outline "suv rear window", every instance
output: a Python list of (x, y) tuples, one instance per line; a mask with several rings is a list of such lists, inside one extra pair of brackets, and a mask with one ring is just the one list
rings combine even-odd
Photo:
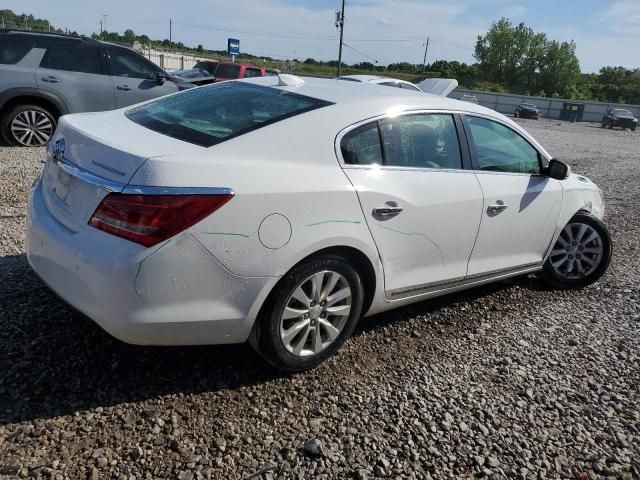
[(0, 64), (16, 64), (30, 51), (34, 44), (34, 40), (24, 35), (16, 35), (4, 34), (0, 36)]
[(218, 84), (191, 90), (154, 101), (128, 111), (125, 115), (134, 122), (156, 132), (206, 148), (257, 129), (300, 114), (332, 104), (325, 101), (273, 88), (240, 82)]

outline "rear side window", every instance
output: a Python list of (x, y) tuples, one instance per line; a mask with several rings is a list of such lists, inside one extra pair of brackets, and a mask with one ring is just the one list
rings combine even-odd
[(453, 116), (449, 114), (415, 114), (382, 121), (380, 123), (385, 152), (385, 165), (415, 168), (452, 169), (461, 169), (462, 165), (459, 141)]
[(383, 158), (377, 121), (357, 128), (351, 131), (341, 139), (341, 150), (344, 162), (351, 165), (370, 165), (374, 164), (383, 165)]
[(215, 72), (216, 76), (223, 78), (238, 78), (240, 67), (239, 65), (227, 64), (219, 64)]
[(159, 133), (187, 142), (205, 147), (209, 147), (238, 136), (285, 119), (332, 104), (325, 101), (269, 87), (254, 85), (242, 82), (229, 82), (195, 89), (160, 99), (128, 111), (125, 115), (132, 121)]
[(99, 48), (95, 46), (60, 44), (53, 44), (48, 49), (41, 62), (40, 67), (49, 69), (94, 74), (103, 74)]
[(261, 77), (262, 75), (262, 73), (260, 69), (247, 68), (245, 73), (245, 77), (248, 78), (257, 77)]
[(0, 64), (16, 64), (30, 51), (34, 44), (33, 39), (23, 35), (16, 35), (4, 34), (0, 36)]

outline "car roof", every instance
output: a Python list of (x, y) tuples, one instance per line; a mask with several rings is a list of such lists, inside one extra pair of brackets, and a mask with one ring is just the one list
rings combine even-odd
[(450, 98), (412, 90), (395, 88), (381, 88), (376, 84), (342, 81), (337, 78), (331, 78), (301, 77), (304, 83), (300, 85), (287, 86), (279, 84), (279, 76), (244, 79), (239, 81), (277, 88), (304, 95), (336, 104), (359, 104), (363, 113), (367, 111), (374, 112), (391, 104), (409, 109), (431, 109), (475, 112), (502, 117), (499, 113), (484, 107)]

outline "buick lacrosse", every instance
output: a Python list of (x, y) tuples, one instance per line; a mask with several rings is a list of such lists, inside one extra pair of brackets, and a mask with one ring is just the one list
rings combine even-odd
[(200, 87), (120, 110), (63, 116), (50, 142), (45, 169), (30, 191), (27, 244), (28, 260), (39, 277), (64, 300), (99, 324), (108, 333), (128, 343), (151, 345), (184, 345), (250, 342), (264, 358), (283, 371), (299, 371), (317, 366), (344, 343), (361, 317), (512, 276), (536, 273), (556, 288), (580, 288), (597, 281), (608, 267), (612, 242), (602, 220), (604, 209), (602, 191), (586, 177), (571, 173), (568, 166), (552, 158), (534, 138), (507, 117), (481, 106), (425, 93), (329, 79), (305, 79), (282, 75)]

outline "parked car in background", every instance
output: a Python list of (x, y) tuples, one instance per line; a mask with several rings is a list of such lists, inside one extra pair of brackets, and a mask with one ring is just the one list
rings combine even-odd
[(220, 82), (237, 79), (260, 77), (266, 76), (266, 68), (250, 64), (245, 64), (230, 62), (221, 62), (217, 65), (215, 76), (216, 82)]
[(209, 84), (215, 82), (215, 77), (209, 71), (199, 68), (193, 68), (191, 69), (179, 70), (171, 72), (173, 75), (182, 79), (185, 81), (197, 86)]
[(527, 118), (536, 119), (536, 120), (540, 118), (540, 112), (537, 106), (533, 104), (527, 103), (522, 103), (517, 106), (514, 112), (514, 117), (521, 118)]
[(461, 98), (460, 96), (460, 100), (478, 105), (479, 105), (479, 102), (476, 96), (474, 95), (467, 94), (463, 94)]
[(0, 131), (5, 141), (11, 145), (35, 146), (44, 145), (54, 132), (58, 118), (65, 114), (116, 109), (192, 87), (181, 80), (171, 76), (162, 69), (132, 50), (118, 45), (97, 41), (90, 38), (20, 31), (0, 30)]
[(152, 101), (128, 110), (63, 116), (52, 140), (42, 176), (31, 188), (27, 221), (27, 258), (37, 275), (63, 298), (117, 338), (130, 343), (164, 345), (239, 343), (247, 340), (271, 363), (287, 372), (314, 368), (345, 343), (361, 317), (501, 279), (536, 272), (555, 288), (581, 288), (598, 280), (607, 270), (611, 254), (611, 240), (602, 220), (604, 209), (602, 191), (586, 177), (571, 174), (568, 166), (555, 159), (523, 128), (499, 113), (480, 106), (400, 88), (365, 88), (354, 82), (283, 75), (206, 86)]
[(602, 118), (601, 125), (603, 129), (607, 127), (611, 129), (615, 127), (619, 127), (624, 129), (628, 128), (635, 132), (638, 122), (638, 118), (631, 111), (624, 109), (616, 108), (614, 109), (610, 109), (606, 115)]
[(207, 71), (211, 76), (215, 75), (216, 68), (219, 63), (219, 61), (215, 60), (201, 60), (203, 61), (199, 61), (191, 68), (196, 69), (201, 69)]
[(387, 86), (415, 91), (422, 91), (418, 86), (410, 82), (389, 77), (369, 75), (347, 75), (338, 77), (341, 80), (368, 83)]

